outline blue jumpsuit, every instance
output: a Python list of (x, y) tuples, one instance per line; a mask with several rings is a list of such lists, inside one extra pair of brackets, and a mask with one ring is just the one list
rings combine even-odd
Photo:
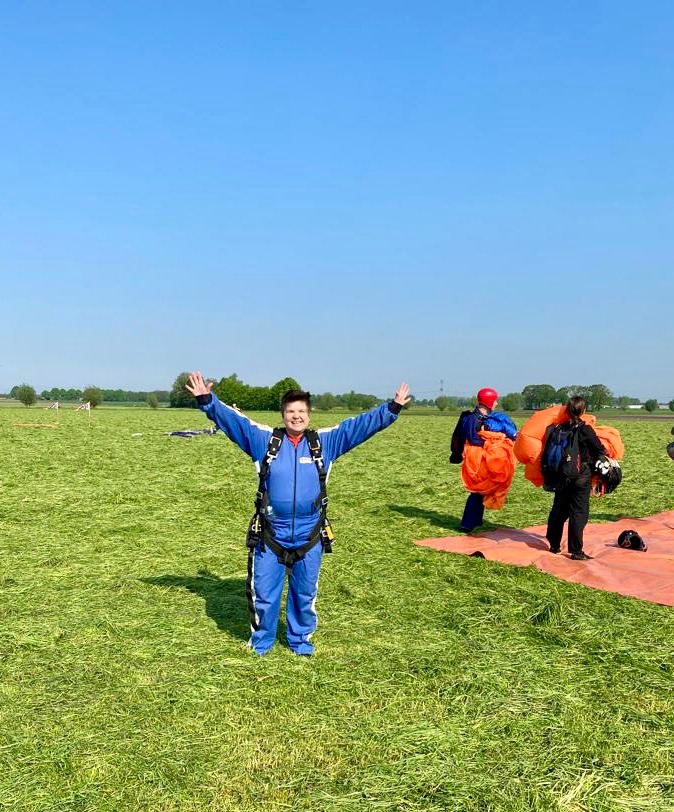
[[(283, 440), (277, 458), (271, 463), (267, 479), (268, 503), (266, 517), (277, 543), (289, 549), (300, 547), (308, 541), (320, 515), (320, 488), (317, 470), (304, 435), (296, 446), (285, 436)], [(263, 551), (259, 546), (249, 552), (247, 589), (251, 614), (251, 637), (248, 645), (261, 655), (269, 651), (275, 642), (286, 570), (268, 545)], [(320, 541), (301, 559), (288, 568), (288, 591), (286, 611), (288, 645), (296, 654), (311, 655), (314, 648), (310, 638), (317, 625), (315, 606), (323, 550)], [(330, 428), (319, 430), (324, 465), (328, 475), (333, 462), (339, 457), (395, 421), (400, 409), (399, 404), (390, 401)], [(265, 456), (273, 428), (258, 424), (213, 396), (205, 403), (206, 395), (199, 398), (199, 406), (216, 425), (253, 460), (258, 471)]]

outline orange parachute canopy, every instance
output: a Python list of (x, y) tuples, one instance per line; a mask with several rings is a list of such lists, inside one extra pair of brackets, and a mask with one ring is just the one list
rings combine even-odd
[(476, 446), (466, 442), (464, 449), (464, 457), (461, 468), (462, 481), (468, 491), (482, 494), (485, 507), (489, 509), (501, 509), (505, 505), (506, 497), (514, 476), (516, 463), (513, 447), (514, 443), (502, 433), (483, 429), (479, 433), (484, 440), (484, 446)]
[[(514, 446), (514, 453), (518, 460), (525, 465), (525, 477), (537, 487), (542, 486), (543, 482), (541, 471), (540, 460), (545, 432), (549, 425), (565, 422), (568, 418), (568, 413), (565, 406), (553, 406), (536, 412), (525, 423), (519, 431)], [(596, 417), (592, 414), (584, 414), (581, 419), (586, 423), (593, 427), (599, 439), (606, 449), (608, 456), (618, 460), (624, 457), (624, 444), (617, 429), (611, 426), (596, 426)]]

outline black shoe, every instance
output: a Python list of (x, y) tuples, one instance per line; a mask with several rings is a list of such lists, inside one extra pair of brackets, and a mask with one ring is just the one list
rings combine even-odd
[(571, 556), (570, 556), (572, 560), (580, 560), (584, 561), (588, 560), (592, 560), (592, 557), (588, 555), (581, 551), (581, 552), (571, 554)]
[(550, 547), (549, 550), (550, 553), (555, 554), (559, 554), (560, 552), (560, 548), (558, 547)]

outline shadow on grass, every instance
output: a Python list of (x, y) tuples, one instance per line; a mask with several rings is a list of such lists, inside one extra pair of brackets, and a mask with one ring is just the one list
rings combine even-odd
[(413, 518), (424, 519), (434, 526), (446, 529), (458, 530), (460, 522), (460, 518), (455, 516), (444, 514), (434, 511), (412, 506), (406, 506), (389, 504), (388, 508), (408, 518)]
[[(426, 520), (430, 525), (447, 530), (452, 530), (460, 532), (460, 517), (444, 514), (418, 507), (388, 504), (389, 509), (409, 518), (416, 518)], [(477, 535), (483, 533), (501, 529), (519, 529), (517, 528), (511, 528), (502, 524), (495, 524), (487, 520), (478, 528), (473, 532)]]
[(184, 589), (204, 599), (206, 615), (214, 621), (219, 629), (244, 640), (248, 640), (250, 633), (250, 620), (247, 606), (245, 578), (221, 578), (207, 570), (199, 570), (196, 576), (165, 575), (152, 578), (140, 578), (141, 582), (155, 586)]

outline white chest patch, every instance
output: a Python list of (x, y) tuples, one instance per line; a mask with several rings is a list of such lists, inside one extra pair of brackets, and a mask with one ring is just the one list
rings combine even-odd
[(299, 463), (302, 464), (313, 464), (313, 459), (310, 457), (300, 457), (299, 459)]

